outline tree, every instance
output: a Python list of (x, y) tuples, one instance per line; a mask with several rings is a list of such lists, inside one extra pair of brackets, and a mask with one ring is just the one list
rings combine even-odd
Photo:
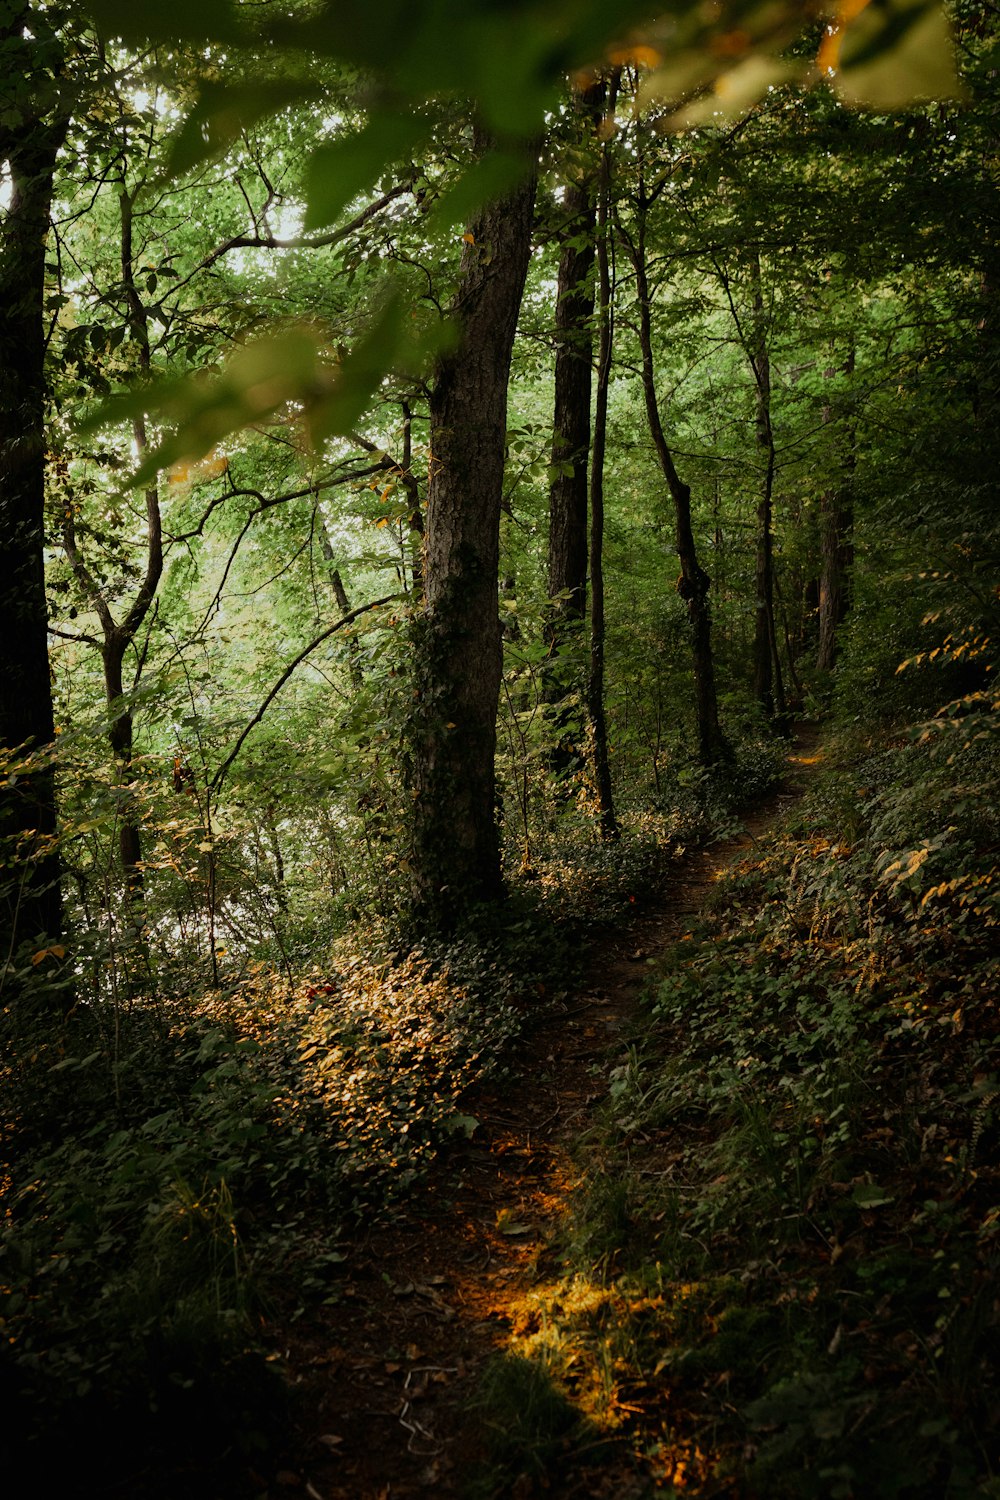
[[(478, 902), (497, 900), (502, 888), (498, 837), (494, 761), (501, 664), (498, 582), (499, 530), (507, 430), (507, 386), (512, 348), (531, 247), (535, 175), (529, 168), (513, 192), (481, 209), (465, 235), (458, 289), (452, 311), (458, 325), (458, 346), (437, 368), (430, 402), (430, 467), (425, 534), (424, 585), (426, 604), (415, 629), (415, 704), (411, 743), (414, 802), (412, 866), (416, 907), (424, 924), (446, 929)], [(476, 145), (481, 155), (488, 147), (488, 138), (478, 129)]]
[(634, 270), (643, 395), (648, 425), (656, 456), (674, 507), (676, 548), (681, 570), (676, 587), (687, 606), (694, 681), (695, 714), (700, 759), (705, 766), (713, 766), (728, 755), (728, 746), (720, 727), (711, 636), (710, 577), (700, 562), (692, 522), (691, 489), (680, 476), (664, 431), (658, 395), (652, 333), (652, 294), (648, 272), (647, 241), (649, 211), (665, 187), (672, 168), (668, 165), (658, 183), (648, 186), (645, 153), (640, 146), (635, 191), (630, 195), (631, 225), (627, 225), (619, 212), (616, 225)]
[[(610, 212), (611, 182), (610, 141), (603, 142), (600, 163), (595, 226), (597, 271), (598, 351), (590, 478), (590, 557), (591, 561), (590, 666), (587, 688), (587, 699), (593, 737), (594, 771), (602, 836), (606, 841), (618, 840), (619, 830), (612, 787), (604, 696), (606, 631), (605, 618), (604, 545), (605, 508), (604, 485), (608, 411), (614, 336), (614, 299), (609, 250), (612, 230)], [(620, 71), (615, 69), (608, 88), (607, 117), (614, 117), (620, 83)]]
[[(591, 442), (591, 395), (593, 350), (595, 223), (593, 139), (604, 112), (606, 83), (597, 80), (575, 94), (570, 104), (571, 138), (565, 156), (569, 168), (562, 188), (557, 239), (560, 249), (556, 295), (554, 389), (549, 500), (548, 589), (552, 603), (548, 634), (551, 655), (548, 697), (556, 705), (573, 683), (567, 681), (559, 658), (579, 647), (578, 637), (586, 614), (588, 565), (588, 464)], [(567, 715), (557, 707), (554, 716), (560, 741), (553, 750), (553, 770), (565, 772), (574, 761), (565, 733)]]
[(7, 873), (0, 895), (5, 918), (0, 961), (7, 960), (23, 940), (57, 939), (62, 928), (54, 774), (45, 757), (55, 739), (47, 646), (47, 613), (44, 582), (46, 248), (57, 154), (67, 126), (67, 107), (62, 93), (64, 52), (51, 16), (25, 0), (2, 0), (0, 7), (0, 169), (5, 169), (9, 203), (0, 212), (0, 632), (5, 658), (0, 678), (0, 750), (33, 754), (34, 762), (17, 776), (8, 775), (0, 787), (0, 839)]

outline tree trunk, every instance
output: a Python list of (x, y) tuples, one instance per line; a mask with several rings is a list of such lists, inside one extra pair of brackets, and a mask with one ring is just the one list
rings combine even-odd
[(119, 628), (106, 635), (102, 651), (106, 697), (111, 717), (108, 738), (116, 762), (119, 787), (118, 836), (119, 852), (129, 903), (140, 923), (144, 899), (144, 882), (142, 870), (142, 841), (132, 785), (133, 775), (134, 721), (124, 690), (123, 665), (129, 639)]
[[(566, 595), (557, 605), (551, 631), (553, 641), (558, 644), (560, 615), (575, 625), (585, 618), (588, 551), (587, 517), (593, 341), (591, 324), (594, 308), (595, 211), (592, 175), (588, 168), (566, 184), (556, 302), (553, 431), (551, 458), (553, 470), (549, 493), (549, 596)], [(592, 132), (602, 116), (606, 88), (603, 83), (589, 87), (579, 97), (580, 126)]]
[[(26, 3), (0, 29), (8, 72), (0, 85), (0, 161), (6, 162), (11, 184), (10, 204), (0, 214), (0, 636), (4, 657), (0, 678), (0, 749), (44, 750), (54, 739), (44, 582), (45, 389), (44, 376), (45, 333), (44, 318), (45, 258), (56, 157), (66, 124), (33, 112), (50, 80), (40, 77), (35, 52), (41, 22)], [(54, 773), (44, 765), (4, 785), (0, 797), (0, 859), (5, 868), (0, 887), (0, 965), (7, 961), (22, 941), (59, 938), (62, 927), (59, 863), (55, 850), (56, 816)], [(25, 77), (33, 80), (24, 104)], [(23, 69), (16, 54), (23, 49)], [(16, 87), (17, 98), (5, 98)]]
[(707, 767), (727, 758), (730, 750), (720, 728), (711, 639), (711, 612), (708, 597), (711, 579), (698, 560), (691, 518), (691, 490), (679, 477), (662, 425), (656, 389), (651, 329), (651, 309), (645, 247), (647, 199), (641, 179), (636, 204), (636, 237), (621, 236), (635, 271), (639, 319), (639, 336), (642, 360), (642, 380), (648, 423), (656, 454), (674, 505), (676, 528), (676, 549), (682, 570), (676, 588), (687, 603), (692, 653), (699, 760)]
[[(142, 838), (133, 781), (134, 722), (130, 702), (124, 686), (123, 661), (155, 599), (163, 568), (163, 541), (158, 487), (154, 482), (144, 492), (146, 515), (146, 564), (143, 579), (123, 619), (117, 622), (101, 589), (78, 548), (72, 500), (68, 485), (64, 510), (63, 547), (77, 580), (91, 601), (101, 624), (103, 640), (101, 651), (109, 716), (109, 743), (116, 762), (119, 787), (119, 851), (131, 915), (141, 934), (145, 927), (144, 905), (145, 891), (142, 864)], [(138, 348), (140, 369), (148, 376), (151, 365), (148, 315), (135, 282), (133, 234), (133, 200), (123, 179), (119, 192), (121, 288), (132, 339)], [(132, 423), (135, 451), (140, 460), (149, 449), (145, 420), (139, 416)], [(130, 691), (138, 685), (140, 665)]]
[[(414, 798), (412, 868), (416, 913), (425, 928), (446, 932), (474, 905), (503, 895), (496, 817), (494, 756), (501, 667), (501, 630), (498, 611), (499, 528), (505, 460), (508, 380), (513, 342), (530, 253), (535, 181), (533, 170), (509, 197), (483, 208), (467, 233), (454, 312), (460, 326), (459, 347), (439, 364), (430, 404), (431, 453), (425, 536), (425, 608), (415, 627), (415, 708), (412, 726), (411, 762)], [(477, 134), (478, 148), (488, 143)]]
[[(329, 534), (321, 516), (317, 514), (321, 550), (328, 569), (328, 575), (333, 595), (342, 617), (351, 613), (352, 607), (343, 582), (342, 576), (336, 564), (336, 558)], [(350, 635), (347, 644), (349, 669), (352, 684), (356, 692), (363, 687), (363, 679), (358, 642), (356, 636)]]
[[(591, 654), (587, 699), (593, 738), (594, 769), (602, 838), (611, 842), (619, 837), (610, 771), (604, 697), (605, 659), (605, 599), (603, 565), (604, 512), (604, 482), (608, 405), (613, 343), (613, 299), (609, 251), (610, 160), (607, 143), (602, 153), (596, 232), (599, 344), (590, 476)], [(617, 91), (617, 76), (609, 89), (608, 110), (613, 113)]]
[[(546, 631), (550, 654), (544, 697), (550, 703), (555, 740), (550, 756), (551, 769), (560, 777), (580, 766), (581, 760), (572, 726), (578, 715), (561, 699), (578, 697), (580, 665), (575, 656), (586, 615), (588, 560), (588, 464), (591, 436), (592, 332), (595, 207), (592, 170), (588, 162), (565, 185), (556, 301), (553, 429), (549, 499), (548, 591), (551, 602)], [(603, 82), (587, 88), (576, 98), (576, 132), (592, 134), (602, 116), (605, 88)]]
[(754, 324), (752, 346), (747, 350), (756, 387), (756, 438), (765, 461), (765, 471), (757, 510), (758, 532), (755, 577), (756, 589), (755, 627), (753, 648), (754, 696), (767, 715), (783, 717), (786, 710), (784, 689), (775, 622), (773, 543), (773, 492), (776, 456), (771, 417), (771, 382), (769, 357), (763, 315), (763, 299), (759, 255), (755, 249), (751, 259)]
[[(854, 441), (855, 437), (854, 422), (849, 421), (842, 449), (840, 482), (821, 496), (821, 562), (819, 584), (818, 615), (819, 635), (816, 666), (818, 671), (829, 672), (835, 664), (838, 648), (838, 630), (850, 609), (850, 576), (854, 560), (853, 531), (853, 505)], [(844, 369), (846, 376), (854, 373), (855, 355), (852, 348)], [(824, 413), (824, 420), (829, 421), (831, 415), (828, 407)]]

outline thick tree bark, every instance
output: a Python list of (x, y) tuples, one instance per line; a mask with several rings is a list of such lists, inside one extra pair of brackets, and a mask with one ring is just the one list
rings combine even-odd
[[(594, 770), (602, 838), (611, 842), (619, 837), (610, 770), (604, 698), (605, 664), (605, 599), (603, 565), (604, 516), (604, 480), (609, 392), (613, 346), (613, 294), (609, 250), (610, 159), (607, 143), (602, 153), (596, 222), (596, 248), (598, 279), (598, 315), (599, 343), (590, 475), (591, 654), (587, 696), (593, 739)], [(612, 113), (617, 92), (617, 75), (609, 89), (608, 108)]]
[(414, 798), (412, 868), (416, 912), (425, 929), (448, 930), (475, 904), (496, 900), (503, 894), (496, 818), (494, 761), (501, 666), (501, 631), (498, 601), (499, 530), (507, 428), (507, 388), (513, 342), (530, 253), (535, 181), (533, 170), (509, 197), (484, 207), (470, 228), (463, 253), (458, 294), (453, 310), (461, 329), (459, 345), (439, 366), (430, 403), (431, 456), (425, 529), (425, 609), (415, 628), (415, 705), (411, 739), (411, 761)]
[(682, 570), (676, 586), (687, 604), (692, 654), (699, 759), (707, 767), (727, 758), (730, 751), (719, 723), (711, 634), (711, 611), (708, 596), (712, 580), (699, 563), (691, 518), (691, 490), (678, 473), (663, 428), (656, 388), (651, 327), (651, 306), (645, 247), (647, 201), (641, 180), (636, 205), (636, 238), (624, 233), (622, 239), (633, 265), (636, 279), (643, 388), (648, 424), (657, 458), (674, 505), (676, 528), (676, 549)]
[[(0, 162), (6, 162), (11, 186), (10, 204), (0, 214), (0, 639), (4, 657), (0, 674), (0, 749), (44, 750), (54, 739), (44, 583), (45, 382), (44, 376), (45, 333), (44, 316), (45, 259), (56, 158), (65, 123), (29, 113), (42, 94), (41, 84), (26, 107), (20, 89), (35, 70), (33, 16), (27, 3), (0, 25), (0, 41), (13, 76), (18, 73), (16, 53), (24, 53), (18, 96), (6, 101), (6, 86), (0, 81)], [(41, 767), (4, 785), (0, 797), (0, 966), (23, 941), (58, 938), (62, 925), (58, 859), (55, 850), (56, 814), (54, 774), (51, 768)]]

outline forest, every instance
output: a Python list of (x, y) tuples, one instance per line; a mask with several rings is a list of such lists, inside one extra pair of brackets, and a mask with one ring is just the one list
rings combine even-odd
[(987, 0), (28, 0), (0, 0), (0, 1372), (7, 1466), (43, 1494), (333, 1500), (709, 1497), (1000, 1500), (1000, 780), (998, 419), (1000, 415), (1000, 7)]

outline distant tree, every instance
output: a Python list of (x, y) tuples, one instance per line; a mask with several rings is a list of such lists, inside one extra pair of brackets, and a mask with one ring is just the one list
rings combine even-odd
[(711, 634), (710, 577), (700, 561), (692, 520), (691, 488), (680, 475), (664, 427), (659, 396), (653, 339), (653, 293), (649, 278), (648, 229), (650, 209), (662, 193), (673, 167), (667, 164), (659, 181), (649, 182), (644, 142), (640, 142), (635, 165), (635, 182), (627, 196), (628, 214), (618, 213), (617, 230), (634, 271), (642, 388), (648, 426), (656, 457), (672, 501), (675, 521), (675, 544), (681, 571), (676, 586), (687, 606), (693, 670), (695, 710), (699, 758), (707, 766), (720, 762), (729, 751), (720, 725)]

